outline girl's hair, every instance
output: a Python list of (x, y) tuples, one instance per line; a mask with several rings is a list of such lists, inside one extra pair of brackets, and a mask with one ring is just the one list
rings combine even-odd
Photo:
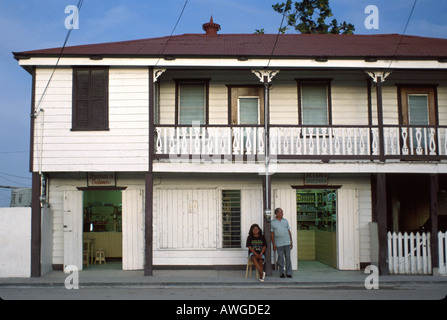
[(253, 230), (256, 226), (260, 231), (259, 235), (262, 235), (262, 230), (259, 226), (258, 224), (254, 224), (252, 225), (251, 226), (249, 231), (249, 235), (252, 236), (253, 236)]

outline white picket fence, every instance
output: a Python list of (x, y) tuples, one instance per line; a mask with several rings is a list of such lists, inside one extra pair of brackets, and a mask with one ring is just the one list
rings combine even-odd
[(431, 260), (430, 233), (405, 233), (403, 234), (399, 232), (399, 234), (388, 232), (388, 265), (390, 274), (431, 274), (432, 270)]
[(439, 258), (439, 273), (442, 275), (447, 275), (447, 232), (442, 233), (441, 230), (438, 234), (438, 238)]

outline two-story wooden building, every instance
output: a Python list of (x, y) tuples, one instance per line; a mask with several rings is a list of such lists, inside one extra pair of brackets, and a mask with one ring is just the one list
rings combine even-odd
[[(96, 248), (104, 249), (107, 258), (121, 258), (123, 270), (143, 269), (148, 276), (156, 266), (226, 266), (245, 265), (247, 256), (245, 241), (251, 223), (259, 223), (268, 237), (270, 227), (267, 209), (282, 208), (291, 226), (294, 240), (293, 266), (296, 270), (300, 260), (316, 259), (341, 270), (357, 270), (365, 265), (378, 262), (381, 272), (386, 273), (386, 232), (390, 230), (407, 231), (420, 229), (429, 219), (431, 231), (437, 230), (437, 215), (446, 214), (443, 208), (447, 181), (447, 39), (396, 35), (220, 34), (220, 26), (211, 21), (203, 25), (204, 33), (13, 53), (20, 65), (32, 75), (32, 101), (30, 170), (33, 174), (33, 236), (32, 275), (40, 276), (41, 237), (41, 219), (51, 219), (53, 227), (51, 254), (53, 266), (75, 265), (82, 269), (84, 240), (94, 239)], [(51, 214), (42, 218), (41, 206), (48, 207)], [(379, 256), (371, 255), (377, 245)], [(272, 263), (275, 254), (269, 252)]]

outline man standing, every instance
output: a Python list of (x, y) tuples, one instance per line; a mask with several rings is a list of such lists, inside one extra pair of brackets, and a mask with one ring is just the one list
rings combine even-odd
[(280, 208), (275, 208), (275, 219), (272, 220), (271, 225), (271, 239), (273, 246), (273, 250), (278, 252), (278, 263), (280, 275), (281, 278), (284, 278), (284, 267), (288, 278), (292, 278), (292, 268), (290, 252), (293, 245), (292, 237), (289, 224), (287, 220), (283, 218), (283, 210)]

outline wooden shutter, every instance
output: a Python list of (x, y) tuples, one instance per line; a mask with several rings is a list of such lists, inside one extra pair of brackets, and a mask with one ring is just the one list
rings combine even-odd
[(83, 266), (82, 253), (82, 232), (83, 210), (83, 191), (65, 191), (64, 194), (63, 210), (64, 252), (64, 269), (68, 266), (72, 265), (76, 266), (81, 271)]
[(144, 190), (126, 190), (122, 192), (122, 246), (123, 250), (122, 265), (123, 270), (139, 270), (144, 269), (145, 247), (145, 234), (144, 211), (145, 206), (144, 201)]
[[(298, 267), (297, 232), (297, 220), (296, 215), (297, 211), (296, 196), (296, 190), (289, 188), (287, 189), (278, 189), (274, 190), (274, 207), (272, 207), (272, 219), (274, 219), (274, 210), (277, 208), (281, 208), (284, 213), (284, 217), (289, 223), (291, 234), (292, 234), (293, 246), (291, 253), (292, 269), (297, 271)], [(271, 256), (274, 257), (274, 255)]]
[(359, 270), (360, 266), (359, 232), (359, 216), (358, 191), (353, 189), (342, 189), (337, 190), (337, 231), (338, 253), (338, 270)]
[(74, 69), (73, 86), (73, 109), (72, 130), (103, 130), (108, 129), (108, 69), (104, 68), (82, 68), (78, 69)]

